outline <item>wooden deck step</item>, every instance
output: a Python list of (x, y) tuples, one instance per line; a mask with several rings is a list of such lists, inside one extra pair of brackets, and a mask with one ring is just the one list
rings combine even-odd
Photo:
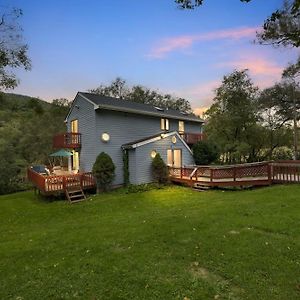
[(70, 203), (74, 203), (86, 200), (86, 197), (81, 187), (79, 186), (73, 187), (75, 186), (68, 188), (66, 188), (66, 196), (68, 200)]
[(211, 188), (210, 186), (199, 183), (195, 183), (193, 187), (194, 190), (201, 191), (206, 191), (210, 189)]

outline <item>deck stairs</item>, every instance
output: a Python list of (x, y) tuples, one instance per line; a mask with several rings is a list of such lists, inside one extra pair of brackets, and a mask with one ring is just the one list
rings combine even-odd
[(211, 187), (207, 185), (199, 183), (195, 183), (193, 186), (193, 190), (202, 192), (205, 191), (210, 190)]
[(83, 191), (83, 190), (80, 185), (77, 186), (67, 187), (65, 191), (66, 195), (67, 198), (70, 203), (75, 203), (80, 202), (86, 200), (86, 197)]

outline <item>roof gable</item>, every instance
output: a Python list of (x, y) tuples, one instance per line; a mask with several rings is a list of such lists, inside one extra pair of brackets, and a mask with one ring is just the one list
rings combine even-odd
[(76, 105), (76, 103), (79, 97), (80, 97), (91, 104), (92, 105), (93, 105), (95, 110), (99, 108), (100, 107), (93, 102), (87, 98), (82, 95), (82, 94), (78, 92), (75, 97), (73, 101), (72, 102), (71, 106), (65, 118), (65, 122), (67, 122), (68, 118), (70, 115), (72, 111)]
[(172, 131), (174, 132), (164, 133), (162, 132), (158, 134), (149, 137), (145, 137), (144, 139), (137, 140), (130, 143), (125, 143), (127, 144), (122, 145), (122, 149), (134, 149), (145, 145), (151, 143), (161, 140), (174, 135), (175, 136), (179, 139), (188, 150), (191, 154), (192, 152), (190, 148), (186, 143), (182, 137), (181, 137), (177, 131)]

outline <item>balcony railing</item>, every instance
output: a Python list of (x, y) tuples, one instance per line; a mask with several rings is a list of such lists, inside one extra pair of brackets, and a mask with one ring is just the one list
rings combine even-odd
[(202, 133), (183, 133), (183, 138), (187, 144), (194, 144), (204, 139), (204, 134)]
[(74, 133), (71, 132), (67, 133), (59, 134), (53, 137), (53, 148), (70, 148), (74, 149), (82, 147), (81, 146), (81, 134), (79, 133)]

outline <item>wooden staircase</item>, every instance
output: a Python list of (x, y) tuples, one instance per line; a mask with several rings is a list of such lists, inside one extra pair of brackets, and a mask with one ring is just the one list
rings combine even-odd
[(76, 186), (66, 187), (65, 193), (67, 198), (70, 203), (75, 203), (80, 202), (86, 200), (86, 197), (83, 191), (83, 190), (80, 185)]
[(199, 183), (195, 183), (193, 186), (193, 190), (199, 191), (201, 192), (209, 190), (211, 187), (207, 185)]

